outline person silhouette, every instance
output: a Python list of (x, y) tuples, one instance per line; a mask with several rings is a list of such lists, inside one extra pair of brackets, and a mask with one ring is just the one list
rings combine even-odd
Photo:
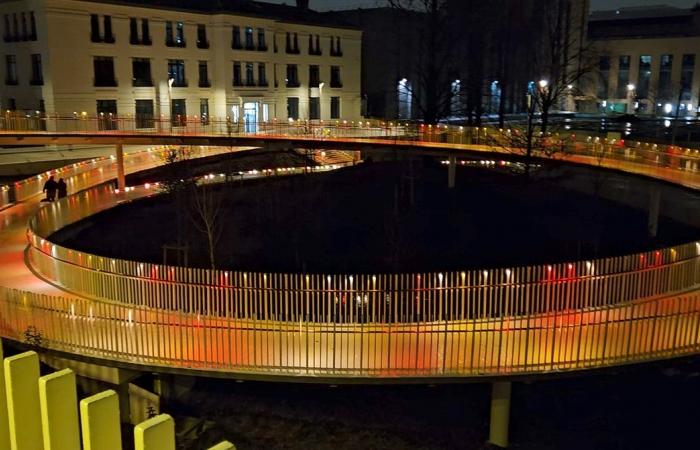
[(61, 177), (57, 183), (57, 198), (60, 199), (65, 198), (67, 195), (67, 185), (62, 177)]
[(56, 181), (54, 181), (54, 176), (50, 176), (48, 180), (44, 184), (42, 192), (46, 192), (46, 200), (50, 201), (54, 201), (55, 195), (56, 195), (57, 185)]

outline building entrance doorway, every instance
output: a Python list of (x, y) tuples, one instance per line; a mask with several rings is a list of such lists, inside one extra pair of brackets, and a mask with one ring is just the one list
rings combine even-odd
[(244, 117), (245, 133), (254, 133), (258, 131), (258, 102), (244, 102)]

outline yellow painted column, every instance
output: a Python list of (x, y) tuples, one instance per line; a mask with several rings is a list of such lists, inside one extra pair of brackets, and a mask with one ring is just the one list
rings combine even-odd
[(123, 150), (123, 144), (117, 144), (116, 147), (117, 176), (118, 188), (123, 193), (126, 186), (125, 183), (124, 155)]
[[(7, 398), (6, 394), (4, 370), (0, 370), (0, 448), (5, 449), (10, 449), (10, 437), (8, 416), (7, 407)], [(2, 343), (0, 340), (0, 361), (3, 361), (3, 352)]]
[(9, 421), (10, 445), (10, 450), (43, 450), (43, 443), (38, 381), (40, 372), (38, 355), (32, 351), (23, 353), (4, 359), (5, 383)]
[(224, 441), (210, 448), (209, 450), (236, 450), (236, 446), (231, 443), (227, 441)]
[(135, 450), (175, 450), (175, 423), (171, 416), (165, 414), (161, 414), (143, 422), (135, 426), (134, 432), (135, 446)]
[(119, 409), (119, 401), (116, 392), (108, 390), (82, 400), (80, 403), (80, 411), (83, 446), (83, 450), (122, 450)]
[(77, 398), (76, 378), (74, 372), (69, 369), (59, 371), (39, 378), (39, 387), (41, 411), (43, 430), (44, 450), (80, 450), (79, 426)]
[(490, 424), (489, 442), (494, 445), (503, 448), (508, 447), (508, 437), (511, 390), (511, 382), (507, 381), (503, 382), (494, 382), (492, 386), (491, 411)]

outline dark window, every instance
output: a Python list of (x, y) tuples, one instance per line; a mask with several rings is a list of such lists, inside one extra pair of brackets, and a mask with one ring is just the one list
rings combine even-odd
[(165, 34), (166, 42), (166, 46), (174, 46), (173, 31), (172, 22), (170, 21), (166, 21), (166, 27)]
[(140, 42), (138, 34), (138, 26), (137, 19), (135, 18), (130, 18), (130, 35), (129, 40), (130, 44), (134, 45), (138, 45)]
[(182, 22), (177, 22), (174, 31), (173, 26), (173, 22), (167, 20), (166, 25), (166, 46), (173, 47), (186, 47), (186, 42), (184, 38), (184, 26)]
[(152, 41), (150, 36), (149, 23), (148, 19), (142, 19), (141, 22), (141, 43), (144, 45), (152, 45)]
[(258, 63), (258, 85), (263, 87), (268, 85), (266, 74), (266, 67), (264, 63)]
[(277, 41), (277, 34), (275, 33), (273, 33), (273, 52), (276, 53), (278, 52)]
[(340, 67), (338, 66), (331, 66), (331, 70), (330, 75), (331, 75), (330, 86), (332, 88), (342, 88), (342, 83), (340, 73)]
[(17, 85), (18, 83), (17, 71), (16, 60), (16, 55), (6, 55), (5, 60), (6, 58), (6, 72), (5, 85)]
[(112, 57), (94, 57), (94, 85), (97, 87), (113, 87), (117, 86), (117, 82), (115, 78), (114, 69), (114, 61)]
[(659, 93), (659, 98), (662, 100), (672, 100), (672, 87), (671, 76), (673, 61), (673, 55), (669, 54), (661, 55), (660, 64), (659, 81), (659, 85), (658, 89)]
[(13, 12), (12, 16), (13, 26), (13, 40), (15, 41), (19, 41), (20, 39), (19, 29), (18, 22), (17, 14)]
[(31, 12), (30, 13), (30, 35), (29, 39), (33, 41), (37, 41), (37, 32), (36, 21), (35, 16), (33, 11)]
[(254, 73), (254, 68), (253, 63), (246, 63), (246, 85), (249, 86), (255, 86)]
[(627, 88), (629, 84), (630, 55), (623, 55), (619, 57), (618, 78), (616, 98), (626, 98), (628, 94), (627, 93)]
[(297, 65), (289, 64), (287, 66), (286, 83), (286, 87), (291, 88), (295, 87), (299, 87), (300, 85), (298, 78), (298, 72)]
[(206, 28), (206, 26), (202, 24), (198, 24), (200, 25), (197, 25), (197, 47), (201, 49), (208, 49), (209, 47), (209, 43), (207, 39)]
[(309, 68), (309, 87), (313, 87), (315, 88), (319, 87), (320, 81), (320, 70), (318, 65), (310, 65)]
[(331, 56), (343, 56), (343, 54), (341, 46), (341, 38), (339, 37), (332, 37), (330, 38), (331, 46), (331, 53), (330, 51)]
[(339, 119), (340, 117), (340, 97), (331, 97), (331, 119)]
[(9, 14), (4, 14), (4, 23), (3, 38), (4, 42), (11, 42), (12, 40), (12, 35), (10, 27), (10, 19)]
[(235, 49), (241, 49), (242, 47), (241, 42), (241, 38), (240, 27), (238, 26), (233, 26), (232, 29), (232, 48)]
[(176, 25), (176, 31), (175, 42), (178, 47), (185, 47), (186, 43), (184, 35), (184, 26), (183, 22), (177, 22)]
[(171, 107), (171, 122), (172, 126), (185, 126), (187, 121), (186, 112), (186, 103), (185, 99), (173, 99)]
[(297, 33), (292, 33), (286, 32), (286, 53), (291, 54), (299, 54), (298, 37)]
[(117, 107), (116, 100), (97, 100), (98, 130), (114, 130), (118, 129), (117, 114)]
[(200, 100), (200, 116), (201, 124), (206, 126), (209, 122), (209, 99), (207, 98), (203, 98), (201, 99)]
[(168, 72), (169, 80), (172, 79), (173, 80), (172, 85), (174, 87), (187, 87), (187, 81), (185, 75), (185, 65), (183, 60), (168, 60)]
[(257, 49), (260, 51), (267, 51), (268, 49), (266, 42), (265, 34), (265, 30), (262, 28), (258, 28), (257, 32), (258, 34), (258, 42)]
[(649, 91), (651, 75), (651, 71), (652, 57), (649, 55), (641, 55), (639, 61), (638, 79), (637, 83), (636, 92), (637, 97), (641, 99), (646, 99), (649, 95)]
[(309, 35), (309, 54), (312, 55), (320, 55), (322, 54), (320, 46), (320, 36), (318, 35)]
[(22, 11), (21, 16), (21, 20), (22, 30), (21, 39), (26, 42), (29, 38), (28, 30), (27, 26), (26, 13)]
[(309, 119), (314, 120), (320, 119), (320, 99), (317, 97), (310, 97), (309, 102)]
[(233, 65), (233, 85), (236, 86), (242, 86), (242, 78), (241, 63), (239, 62), (234, 62)]
[(684, 54), (682, 58), (681, 75), (681, 100), (686, 101), (691, 100), (692, 96), (692, 87), (694, 75), (695, 61), (695, 54)]
[(138, 87), (149, 87), (153, 85), (151, 73), (151, 66), (150, 59), (146, 58), (134, 58), (132, 61), (133, 86)]
[(112, 29), (112, 25), (111, 16), (105, 15), (103, 19), (104, 23), (104, 37), (103, 41), (106, 43), (115, 43), (115, 38)]
[(210, 84), (208, 74), (208, 66), (207, 61), (199, 61), (198, 69), (199, 75), (199, 87), (210, 87)]
[(287, 97), (287, 117), (296, 120), (300, 119), (299, 118), (299, 97)]
[(608, 89), (610, 69), (610, 56), (601, 56), (599, 59), (599, 82), (597, 88), (597, 97), (601, 99), (605, 99), (609, 96)]
[(14, 112), (17, 108), (16, 103), (16, 99), (14, 98), (8, 98), (7, 110), (8, 109)]
[(245, 30), (245, 49), (248, 50), (253, 50), (254, 48), (253, 32), (253, 28), (251, 27), (246, 27)]
[(135, 126), (137, 129), (150, 128), (154, 128), (154, 104), (153, 100), (135, 100)]
[(91, 34), (91, 42), (103, 42), (100, 34), (99, 25), (99, 18), (97, 14), (91, 14), (90, 18)]
[(32, 76), (29, 84), (36, 85), (43, 85), (43, 74), (41, 56), (40, 54), (31, 54), (31, 70)]

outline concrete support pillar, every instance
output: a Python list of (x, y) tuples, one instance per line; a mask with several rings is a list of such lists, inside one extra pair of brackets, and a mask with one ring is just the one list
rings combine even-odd
[(650, 194), (649, 212), (648, 221), (648, 233), (650, 237), (655, 238), (658, 232), (658, 225), (660, 208), (661, 196), (660, 190), (656, 187), (652, 187)]
[(117, 177), (118, 187), (119, 191), (123, 193), (126, 186), (125, 179), (124, 159), (123, 145), (117, 143), (116, 148)]
[(8, 414), (9, 418), (10, 450), (44, 450), (42, 430), (38, 380), (40, 375), (38, 354), (31, 351), (4, 359), (4, 366)]
[[(0, 369), (0, 448), (5, 449), (10, 449), (10, 437), (6, 394), (4, 370)], [(0, 340), (0, 363), (3, 359), (3, 354), (2, 343)]]
[(503, 382), (498, 381), (492, 384), (491, 412), (490, 419), (490, 423), (489, 442), (496, 446), (504, 448), (508, 447), (508, 436), (510, 408), (511, 390), (511, 382), (507, 381)]
[(122, 450), (121, 429), (119, 419), (119, 400), (116, 392), (109, 390), (82, 400), (81, 399), (80, 405), (81, 427), (84, 450)]
[(118, 395), (119, 406), (120, 414), (120, 419), (121, 423), (127, 424), (131, 423), (131, 406), (130, 401), (129, 382), (124, 382), (116, 386), (116, 391)]
[(449, 163), (448, 168), (448, 187), (451, 189), (455, 187), (456, 175), (456, 156), (449, 156), (448, 163)]
[(134, 429), (135, 450), (175, 450), (175, 426), (173, 418), (166, 414), (161, 414), (137, 425)]
[(44, 376), (39, 379), (39, 385), (41, 412), (41, 419), (43, 428), (44, 450), (80, 450), (79, 423), (78, 415), (76, 378), (74, 372), (69, 369), (64, 370)]

